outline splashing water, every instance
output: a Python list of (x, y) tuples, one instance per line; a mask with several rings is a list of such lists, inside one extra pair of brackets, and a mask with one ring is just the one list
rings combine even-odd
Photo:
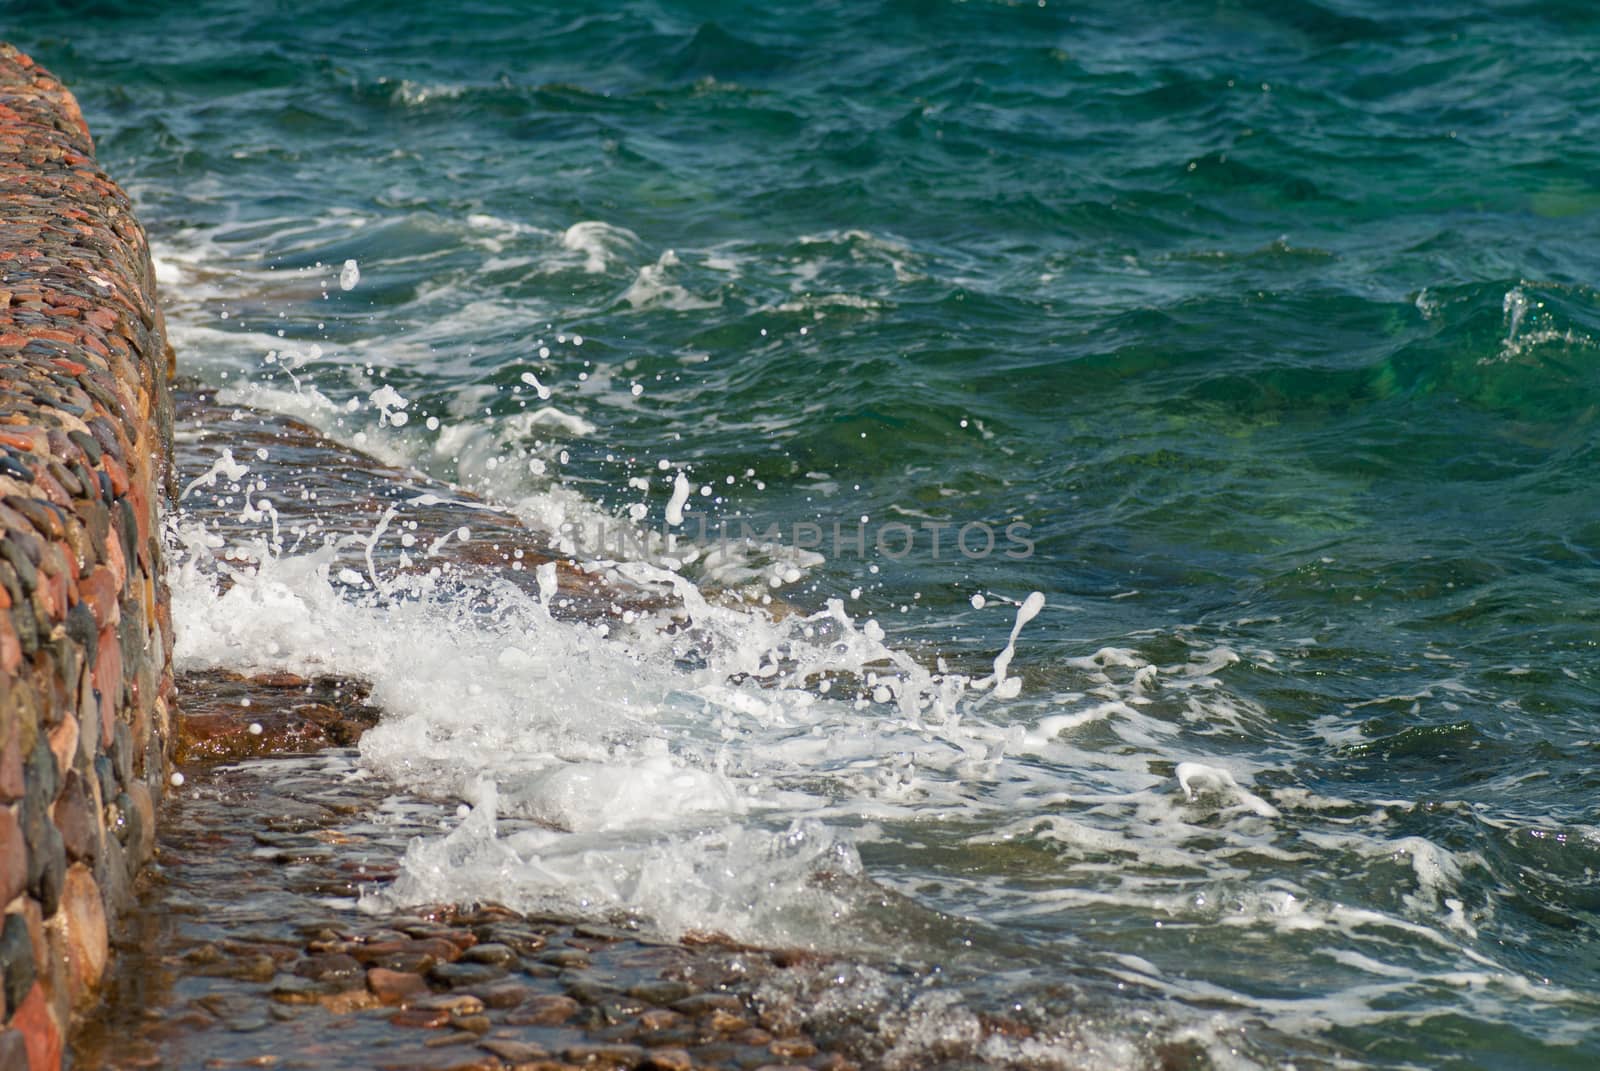
[[(205, 523), (179, 517), (172, 525), (174, 611), (184, 623), (176, 651), (180, 667), (334, 673), (368, 679), (387, 719), (361, 742), (367, 766), (411, 792), (472, 800), (472, 814), (442, 840), (414, 846), (398, 885), (373, 894), (372, 905), (483, 897), (527, 909), (639, 914), (668, 935), (704, 929), (767, 944), (834, 947), (850, 897), (818, 885), (818, 874), (859, 877), (862, 869), (840, 816), (893, 813), (905, 801), (969, 804), (960, 773), (976, 754), (993, 763), (1006, 731), (964, 715), (967, 677), (931, 672), (886, 644), (876, 621), (854, 621), (836, 599), (818, 613), (774, 619), (763, 611), (714, 604), (683, 577), (645, 562), (622, 562), (616, 570), (634, 582), (671, 588), (679, 603), (673, 610), (628, 615), (624, 628), (559, 620), (550, 613), (558, 588), (553, 562), (539, 566), (537, 597), (502, 581), (472, 579), (447, 563), (425, 574), (384, 574), (373, 553), (404, 527), (405, 509), (390, 506), (361, 545), (367, 568), (363, 595), (331, 565), (337, 542), (305, 554), (280, 554), (269, 541), (221, 557)], [(1003, 658), (1009, 664), (1019, 631), (1043, 604), (1037, 592), (1024, 601)], [(239, 479), (229, 454), (212, 469)], [(921, 775), (903, 769), (912, 752)], [(942, 786), (924, 778), (953, 774)]]
[[(505, 898), (586, 916), (631, 912), (666, 934), (703, 929), (859, 951), (844, 982), (770, 997), (836, 1026), (872, 1004), (883, 1066), (1029, 1065), (1028, 1036), (973, 1033), (999, 1011), (1085, 1024), (1076, 1067), (1141, 1066), (1130, 1042), (1170, 1012), (1217, 1066), (1540, 1066), (1592, 1062), (1594, 812), (1594, 470), (1600, 304), (1593, 288), (1594, 154), (1569, 121), (1595, 96), (1595, 27), (1574, 7), (1217, 4), (1174, 0), (1155, 26), (1073, 4), (719, 8), (621, 3), (604, 15), (529, 4), (485, 22), (448, 3), (410, 12), (402, 34), (365, 8), (323, 4), (290, 21), (226, 0), (84, 18), (36, 4), (7, 31), (75, 83), (109, 170), (130, 185), (150, 234), (179, 363), (230, 406), (271, 408), (434, 484), (352, 505), (344, 472), (308, 473), (242, 417), (185, 470), (175, 578), (180, 650), (193, 665), (341, 667), (371, 679), (389, 712), (362, 755), (362, 776), (433, 798), (440, 819), (369, 908), (424, 896)], [(617, 582), (599, 586), (494, 549), (519, 517)], [(967, 522), (1032, 525), (1034, 555), (967, 557), (950, 540)], [(470, 520), (432, 524), (428, 512), (471, 491), (487, 505)], [(874, 545), (884, 524), (910, 528), (918, 545), (898, 560)], [(1102, 1018), (1061, 994), (1101, 992), (1131, 1018)], [(713, 543), (700, 528), (743, 518), (757, 534)], [(260, 58), (241, 69), (236, 41), (260, 41)]]

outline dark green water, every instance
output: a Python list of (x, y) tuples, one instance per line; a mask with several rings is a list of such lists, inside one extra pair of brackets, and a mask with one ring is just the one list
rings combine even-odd
[[(1204, 1033), (1218, 1066), (1262, 1064), (1515, 1068), (1596, 1066), (1600, 993), (1600, 647), (1600, 293), (1600, 10), (1586, 4), (1308, 2), (710, 4), (1, 4), (8, 37), (72, 83), (99, 138), (101, 160), (134, 194), (156, 246), (183, 363), (248, 398), (284, 405), (540, 518), (585, 502), (611, 516), (642, 500), (657, 525), (678, 469), (716, 494), (690, 497), (691, 517), (775, 524), (913, 525), (909, 556), (823, 552), (782, 594), (807, 609), (834, 595), (882, 621), (896, 647), (982, 675), (1011, 632), (1011, 601), (1041, 590), (1048, 604), (1017, 644), (1022, 693), (982, 715), (1011, 734), (1007, 758), (975, 784), (941, 767), (919, 805), (862, 789), (855, 841), (867, 877), (978, 933), (971, 999), (1030, 999), (1035, 986), (1129, 984), (1131, 1000)], [(1030, 557), (950, 555), (954, 531), (969, 522), (1029, 525)], [(404, 428), (380, 428), (366, 401), (385, 382), (411, 406)], [(363, 276), (348, 292), (330, 282), (348, 258)], [(937, 559), (923, 522), (952, 522)], [(705, 584), (749, 579), (691, 566)], [(523, 372), (552, 389), (535, 406)]]

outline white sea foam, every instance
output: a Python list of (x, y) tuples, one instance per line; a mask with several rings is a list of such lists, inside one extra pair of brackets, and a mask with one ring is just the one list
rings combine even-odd
[(664, 308), (676, 311), (691, 311), (711, 309), (720, 306), (721, 298), (710, 300), (691, 293), (685, 286), (672, 280), (672, 269), (679, 267), (681, 262), (675, 251), (669, 249), (660, 255), (656, 262), (640, 268), (633, 283), (622, 295), (622, 299), (635, 309)]
[(1198, 802), (1207, 796), (1219, 796), (1226, 804), (1240, 806), (1263, 818), (1279, 818), (1279, 811), (1260, 797), (1239, 785), (1233, 774), (1224, 769), (1195, 762), (1187, 762), (1178, 764), (1175, 774), (1191, 802)]
[[(882, 629), (854, 622), (836, 602), (818, 614), (778, 622), (758, 612), (710, 604), (683, 578), (640, 561), (623, 564), (622, 572), (675, 591), (681, 603), (677, 629), (641, 617), (624, 637), (611, 628), (555, 621), (544, 603), (506, 584), (461, 591), (442, 570), (424, 577), (390, 578), (372, 565), (371, 547), (401, 530), (386, 513), (368, 545), (368, 575), (331, 575), (331, 550), (285, 556), (262, 540), (219, 561), (214, 534), (180, 519), (172, 524), (179, 666), (344, 673), (370, 680), (386, 720), (363, 738), (362, 755), (368, 766), (412, 791), (473, 799), (476, 816), (438, 843), (415, 846), (402, 881), (378, 897), (385, 902), (482, 895), (521, 906), (586, 903), (645, 915), (670, 933), (696, 924), (750, 940), (827, 944), (830, 926), (850, 905), (815, 884), (817, 869), (853, 874), (858, 868), (848, 839), (828, 822), (840, 813), (857, 813), (906, 798), (907, 748), (928, 772), (957, 770), (975, 743), (956, 715), (965, 678), (935, 676), (883, 643)], [(836, 698), (821, 698), (806, 683), (841, 673), (864, 681)], [(964, 800), (963, 788), (910, 774), (915, 792)], [(860, 706), (880, 709), (873, 733), (861, 735)], [(228, 480), (238, 465), (224, 458), (211, 475)], [(530, 821), (536, 825), (501, 829), (501, 816)]]
[(612, 263), (620, 260), (639, 245), (639, 238), (632, 231), (600, 221), (583, 221), (571, 225), (560, 236), (561, 248), (583, 255), (583, 269), (592, 274), (604, 273)]
[(391, 92), (391, 99), (407, 107), (421, 107), (433, 101), (457, 99), (467, 91), (467, 87), (460, 84), (436, 84), (422, 83), (407, 79), (392, 84), (391, 79), (383, 78), (378, 80), (380, 85), (394, 84), (394, 88)]

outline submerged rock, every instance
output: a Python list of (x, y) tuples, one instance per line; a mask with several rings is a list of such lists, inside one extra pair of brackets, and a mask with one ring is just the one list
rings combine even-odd
[(366, 973), (366, 984), (369, 990), (385, 1004), (407, 1004), (427, 996), (430, 992), (428, 985), (419, 974), (391, 970), (381, 967), (372, 967)]

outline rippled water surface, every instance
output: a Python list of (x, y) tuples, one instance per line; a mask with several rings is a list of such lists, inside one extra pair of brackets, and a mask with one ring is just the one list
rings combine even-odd
[(194, 3), (2, 5), (11, 39), (68, 79), (151, 233), (181, 364), (235, 403), (289, 411), (346, 443), (461, 485), (564, 540), (562, 551), (683, 607), (577, 623), (550, 614), (560, 586), (500, 584), (439, 568), (400, 511), (365, 528), (415, 569), (334, 565), (315, 522), (271, 535), (272, 505), (305, 489), (255, 478), (247, 449), (193, 491), (256, 513), (262, 536), (219, 566), (194, 521), (173, 520), (180, 653), (188, 667), (283, 668), (364, 676), (387, 715), (361, 747), (367, 775), (473, 806), (449, 833), (414, 840), (396, 880), (368, 891), (370, 911), (442, 897), (641, 919), (669, 936), (701, 929), (909, 965), (954, 996), (927, 1011), (930, 1046), (959, 1034), (968, 1008), (1053, 1007), (1068, 990), (1112, 997), (1098, 1050), (976, 1051), (973, 1061), (1139, 1066), (1145, 1034), (1195, 1041), (1217, 1066), (1591, 1067), (1597, 1060), (1600, 538), (1593, 481), (1600, 444), (1599, 18), (1589, 4), (1502, 2), (897, 3), (893, 4)]

